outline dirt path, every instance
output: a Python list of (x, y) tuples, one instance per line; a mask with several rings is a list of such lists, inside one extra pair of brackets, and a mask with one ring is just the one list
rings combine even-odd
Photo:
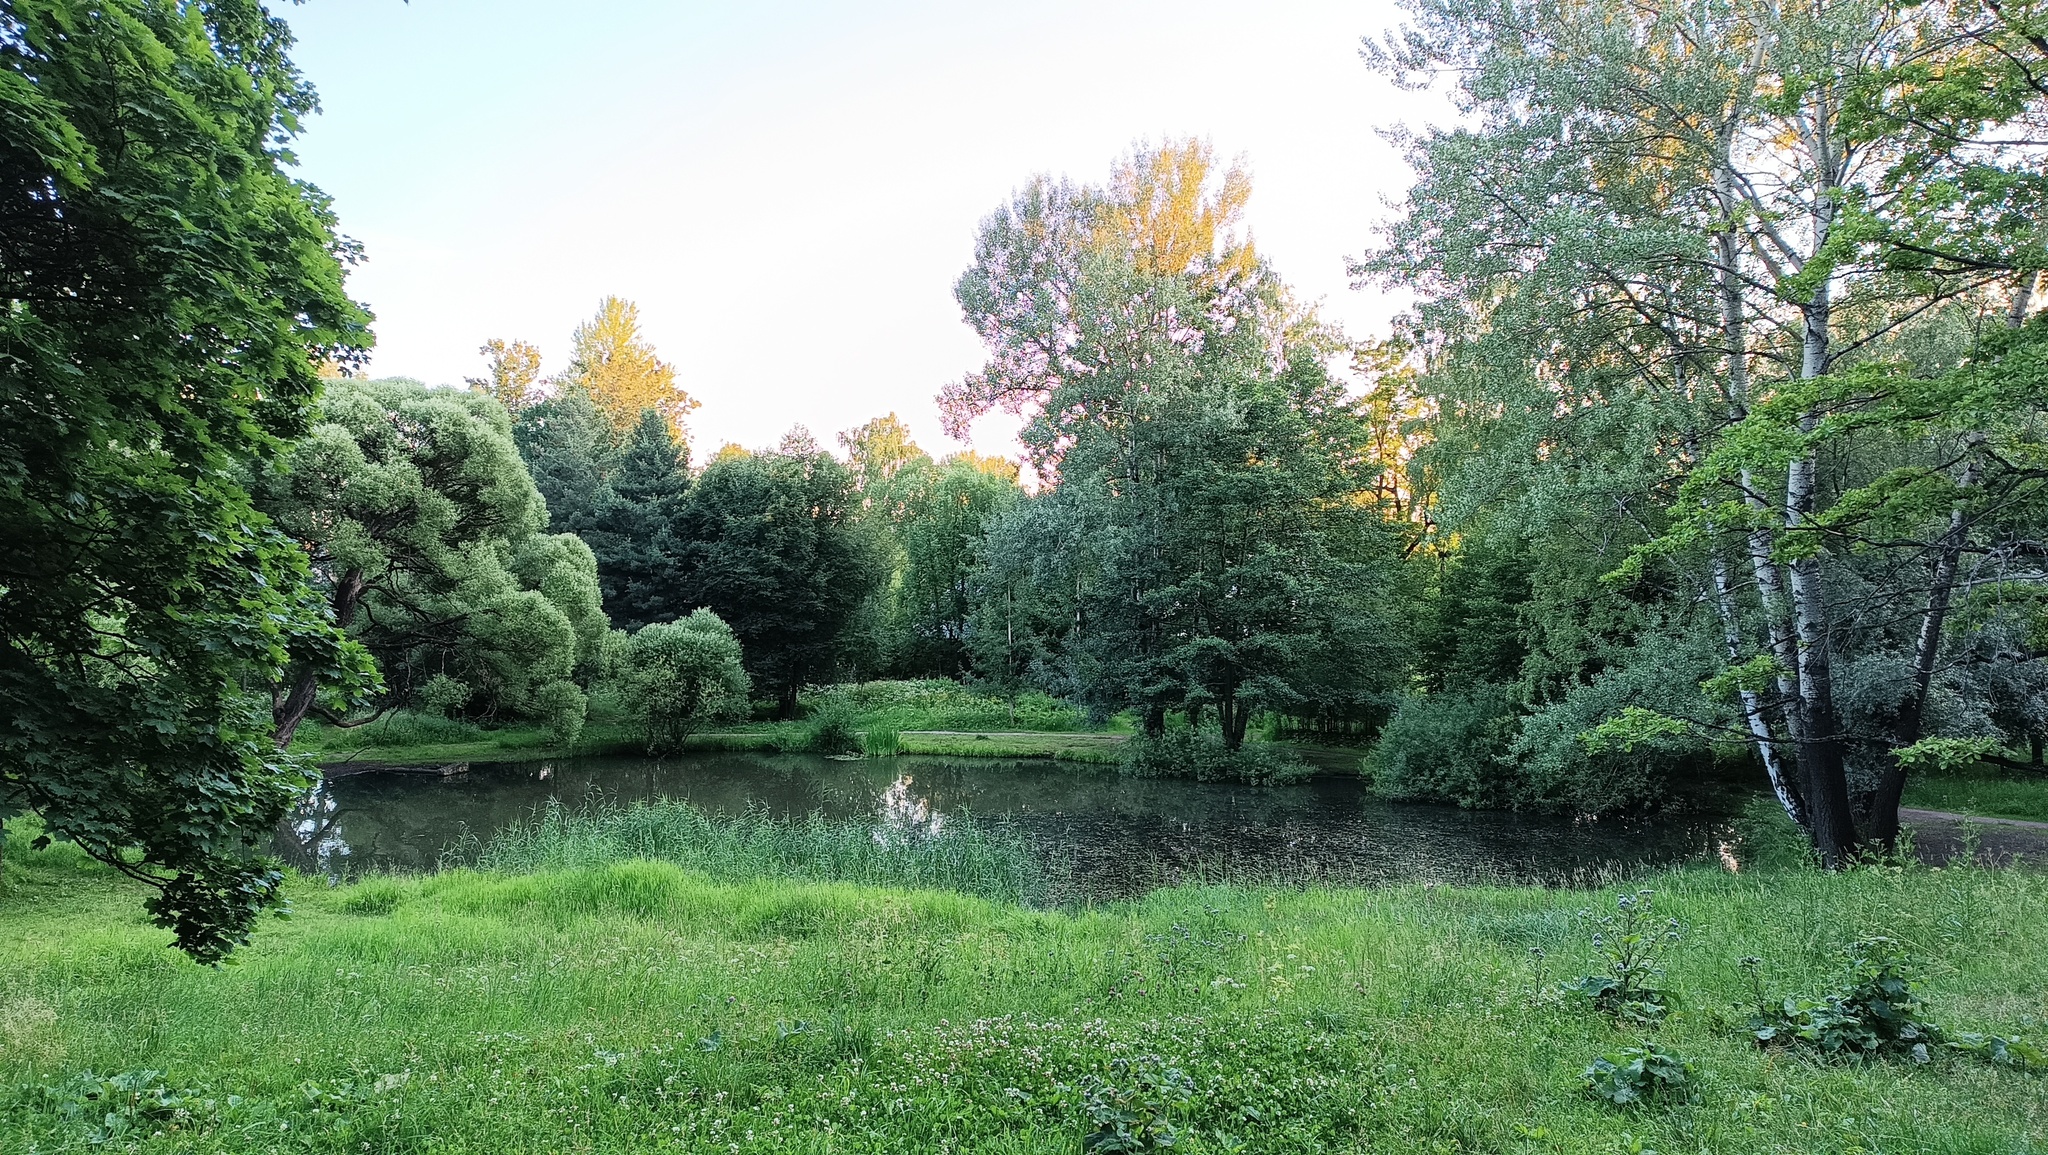
[(2005, 865), (2021, 860), (2036, 865), (2048, 862), (2048, 822), (1966, 815), (1951, 812), (1901, 808), (1900, 819), (1911, 827), (1916, 851), (1921, 861), (1938, 864), (1961, 860), (1973, 846), (1978, 861)]

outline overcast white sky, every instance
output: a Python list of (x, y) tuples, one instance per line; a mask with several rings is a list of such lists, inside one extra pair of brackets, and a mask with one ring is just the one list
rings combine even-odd
[[(609, 292), (639, 301), (648, 335), (702, 406), (690, 421), (698, 460), (724, 441), (766, 446), (799, 420), (830, 446), (833, 433), (894, 409), (935, 453), (959, 448), (940, 433), (932, 395), (980, 362), (980, 345), (961, 321), (950, 288), (969, 259), (977, 222), (1037, 171), (1096, 182), (1135, 139), (1197, 134), (1250, 163), (1255, 191), (1248, 214), (1259, 246), (1286, 278), (1356, 336), (1379, 332), (1396, 303), (1348, 288), (1343, 258), (1364, 248), (1408, 174), (1376, 128), (1420, 115), (1417, 103), (1369, 73), (1357, 56), (1360, 36), (1382, 32), (1398, 19), (1391, 3), (1308, 0), (1037, 0), (992, 5), (911, 0), (727, 2), (472, 0), (318, 0), (281, 10), (300, 36), (295, 58), (321, 91), (324, 110), (298, 144), (303, 174), (334, 196), (344, 229), (368, 250), (350, 288), (377, 313), (374, 372), (452, 384), (483, 369), (477, 347), (489, 336), (537, 342), (552, 373), (565, 365), (570, 331)], [(998, 415), (975, 428), (983, 451), (1013, 452), (1010, 423)]]

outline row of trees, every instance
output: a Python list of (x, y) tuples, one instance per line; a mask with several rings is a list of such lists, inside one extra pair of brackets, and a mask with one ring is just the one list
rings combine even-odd
[[(1366, 282), (1410, 287), (1419, 295), (1395, 388), (1412, 391), (1429, 416), (1417, 469), (1439, 542), (1431, 696), (1407, 704), (1384, 744), (1379, 766), (1424, 795), (1507, 792), (1635, 802), (1660, 790), (1657, 767), (1742, 748), (1828, 862), (1897, 837), (1900, 790), (1913, 767), (1948, 758), (2000, 758), (2048, 730), (2048, 670), (2043, 667), (2043, 322), (2033, 321), (2043, 250), (2039, 122), (2048, 90), (2048, 29), (2040, 5), (1852, 0), (1791, 7), (1756, 3), (1529, 5), (1476, 0), (1414, 0), (1411, 25), (1366, 55), (1397, 82), (1445, 87), (1460, 111), (1458, 125), (1404, 137), (1418, 180), (1402, 213), (1356, 271)], [(1496, 753), (1461, 770), (1410, 766), (1409, 750), (1449, 733)]]

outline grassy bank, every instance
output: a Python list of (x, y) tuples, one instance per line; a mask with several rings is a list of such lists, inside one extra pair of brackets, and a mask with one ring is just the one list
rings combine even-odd
[(2048, 822), (2048, 776), (2021, 777), (1990, 767), (1980, 767), (1971, 770), (1939, 775), (1921, 774), (1910, 778), (1902, 804), (1909, 807), (1983, 816)]
[[(392, 731), (311, 729), (292, 748), (326, 763), (359, 762), (413, 765), (475, 761), (521, 761), (554, 758), (641, 754), (641, 745), (627, 727), (593, 723), (574, 744), (562, 744), (537, 725), (453, 732), (436, 728), (419, 731), (402, 723)], [(1103, 765), (1114, 764), (1125, 735), (1111, 732), (898, 731), (897, 753), (990, 758), (1040, 758)], [(806, 747), (806, 725), (800, 722), (701, 732), (690, 736), (684, 746), (687, 752), (759, 752), (800, 751)]]
[[(805, 699), (805, 717), (796, 721), (751, 723), (696, 733), (687, 740), (685, 750), (714, 751), (843, 753), (859, 746), (860, 734), (898, 734), (897, 752), (971, 757), (1044, 758), (1094, 763), (1115, 762), (1114, 748), (1130, 728), (1121, 718), (1091, 729), (1072, 707), (1040, 694), (1025, 694), (1016, 703), (981, 695), (948, 681), (911, 681), (835, 686), (817, 690)], [(301, 729), (292, 749), (326, 762), (352, 761), (411, 764), (638, 754), (642, 748), (634, 729), (621, 719), (621, 704), (601, 698), (593, 704), (593, 717), (573, 743), (564, 743), (540, 725), (490, 726), (403, 711), (362, 727), (344, 730), (312, 722)]]
[[(1646, 880), (1683, 937), (1662, 948), (1676, 1007), (1660, 1028), (1623, 1027), (1554, 992), (1558, 981), (1600, 970), (1589, 936), (1614, 893), (1465, 887), (1293, 892), (1224, 888), (1164, 890), (1139, 903), (1076, 913), (1043, 912), (951, 892), (772, 878), (733, 883), (666, 861), (560, 867), (560, 855), (502, 861), (507, 870), (291, 888), (293, 920), (267, 924), (236, 966), (207, 971), (180, 960), (141, 919), (134, 887), (60, 846), (8, 855), (0, 902), (0, 1150), (47, 1153), (110, 1138), (109, 1150), (374, 1152), (735, 1151), (1076, 1151), (1103, 1129), (1166, 1127), (1184, 1151), (2019, 1153), (2048, 1142), (2048, 1096), (2039, 1077), (1940, 1050), (1929, 1063), (1837, 1061), (1756, 1049), (1742, 1030), (1750, 995), (1736, 961), (1753, 954), (1773, 991), (1819, 991), (1835, 980), (1837, 947), (1881, 929), (1919, 955), (1934, 1016), (1953, 1029), (2008, 1029), (2048, 1014), (2048, 888), (2038, 874), (1970, 869), (1733, 875), (1699, 869)], [(1593, 1056), (1648, 1036), (1696, 1065), (1693, 1100), (1621, 1110), (1587, 1096), (1578, 1077)]]

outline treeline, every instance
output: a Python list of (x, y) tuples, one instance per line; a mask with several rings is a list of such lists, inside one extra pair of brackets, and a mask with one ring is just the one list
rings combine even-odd
[(1372, 726), (1405, 679), (1408, 643), (1402, 559), (1422, 530), (1395, 517), (1400, 431), (1333, 373), (1354, 351), (1292, 296), (1239, 232), (1249, 181), (1195, 141), (1133, 151), (1100, 187), (1035, 181), (985, 223), (959, 299), (992, 351), (989, 369), (949, 390), (944, 401), (955, 429), (998, 404), (1032, 411), (1024, 436), (1040, 486), (1027, 494), (1017, 464), (964, 453), (933, 460), (892, 413), (841, 434), (836, 456), (798, 427), (771, 449), (724, 447), (693, 469), (682, 420), (694, 405), (641, 335), (633, 306), (611, 298), (576, 332), (568, 371), (541, 381), (539, 350), (520, 340), (487, 343), (490, 370), (465, 394), (401, 382), (333, 382), (317, 429), (273, 471), (298, 504), (269, 504), (313, 551), (316, 574), (336, 592), (335, 615), (376, 656), (385, 684), (365, 715), (405, 705), (480, 719), (537, 718), (570, 733), (632, 632), (708, 609), (737, 637), (752, 690), (793, 718), (805, 685), (888, 676), (958, 678), (1010, 699), (1036, 689), (1076, 702), (1099, 719), (1131, 710), (1146, 740), (1184, 735), (1164, 760), (1205, 760), (1205, 773), (1231, 774), (1255, 718), (1284, 718), (1344, 732)]

